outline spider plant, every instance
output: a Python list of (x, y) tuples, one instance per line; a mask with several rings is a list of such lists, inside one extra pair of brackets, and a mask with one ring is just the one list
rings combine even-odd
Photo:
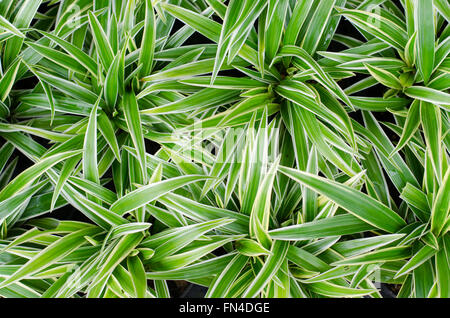
[(397, 297), (449, 297), (450, 240), (449, 233), (449, 127), (450, 83), (448, 68), (450, 7), (447, 1), (404, 0), (400, 1), (358, 0), (189, 0), (73, 1), (9, 0), (0, 2), (0, 136), (3, 142), (0, 148), (0, 297), (121, 297), (155, 298), (175, 296), (170, 281), (185, 281), (206, 287), (205, 297), (383, 297), (379, 284), (396, 288)]

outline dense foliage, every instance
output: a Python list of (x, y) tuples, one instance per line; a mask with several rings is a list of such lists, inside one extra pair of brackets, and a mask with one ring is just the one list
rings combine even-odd
[(381, 297), (380, 283), (400, 297), (450, 297), (449, 135), (450, 83), (450, 3), (446, 0), (68, 0), (2, 0), (0, 8), (0, 297), (174, 297), (171, 281), (185, 281), (207, 287), (206, 297)]

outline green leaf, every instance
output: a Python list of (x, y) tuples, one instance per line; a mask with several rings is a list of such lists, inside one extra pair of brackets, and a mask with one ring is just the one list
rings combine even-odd
[(444, 0), (433, 0), (433, 3), (437, 10), (444, 16), (447, 21), (450, 21), (450, 7), (449, 3)]
[(283, 0), (281, 1), (273, 1), (274, 5), (274, 9), (272, 14), (268, 13), (271, 18), (270, 20), (266, 22), (267, 26), (264, 31), (266, 39), (266, 54), (270, 62), (276, 55), (279, 49), (281, 43), (284, 30), (284, 25), (286, 18), (289, 2), (288, 0)]
[(2, 77), (0, 81), (0, 91), (1, 93), (0, 98), (2, 102), (4, 102), (8, 96), (16, 80), (16, 76), (18, 71), (21, 64), (21, 60), (20, 59), (16, 59), (16, 60), (8, 69)]
[(48, 38), (57, 44), (69, 54), (82, 65), (95, 77), (97, 76), (97, 65), (95, 61), (88, 55), (80, 49), (71, 43), (64, 40), (52, 34), (42, 31), (38, 31)]
[[(17, 8), (12, 24), (18, 29), (25, 29), (29, 27), (40, 6), (42, 2), (41, 0), (24, 0)], [(10, 66), (19, 54), (22, 48), (23, 42), (23, 38), (19, 37), (15, 37), (8, 40), (5, 44), (3, 53), (2, 57), (5, 66)]]
[(280, 171), (296, 181), (301, 183), (313, 190), (325, 196), (357, 217), (371, 225), (391, 233), (395, 232), (406, 225), (403, 219), (396, 213), (383, 204), (368, 196), (352, 188), (330, 180), (293, 169), (285, 167), (280, 167)]
[(18, 208), (25, 203), (38, 191), (48, 182), (44, 181), (32, 186), (0, 202), (0, 220), (3, 220), (10, 215), (17, 211)]
[(88, 297), (94, 297), (99, 296), (105, 284), (107, 279), (118, 265), (128, 256), (141, 241), (143, 239), (143, 235), (139, 233), (124, 235), (117, 243), (111, 251), (107, 258), (103, 261), (96, 275), (88, 289)]
[(297, 1), (293, 10), (283, 38), (283, 45), (295, 45), (301, 29), (303, 24), (305, 23), (306, 19), (311, 7), (314, 2), (313, 0), (307, 0), (303, 1)]
[(440, 245), (441, 247), (436, 256), (436, 265), (435, 263), (438, 288), (440, 297), (442, 298), (449, 297), (450, 293), (448, 277), (450, 270), (450, 263), (449, 259), (450, 245), (449, 246), (450, 241), (447, 236), (442, 237)]
[(205, 88), (200, 91), (193, 94), (185, 98), (157, 107), (148, 109), (141, 111), (141, 114), (149, 115), (178, 113), (185, 112), (189, 112), (201, 108), (203, 108), (214, 105), (215, 106), (219, 106), (224, 104), (228, 104), (235, 101), (239, 93), (239, 92), (228, 90), (221, 90), (213, 88)]
[(385, 17), (375, 13), (359, 10), (340, 9), (339, 12), (347, 18), (358, 27), (387, 43), (402, 52), (407, 42), (407, 34), (403, 27)]
[(378, 250), (360, 255), (343, 259), (345, 260), (338, 261), (332, 264), (333, 266), (344, 265), (358, 265), (375, 263), (379, 263), (391, 261), (402, 260), (411, 257), (411, 248), (408, 246), (397, 246), (395, 247), (390, 247)]
[(221, 29), (220, 24), (201, 15), (186, 9), (166, 3), (161, 3), (161, 5), (166, 11), (195, 29), (202, 34), (209, 38), (215, 42), (218, 42), (219, 40)]
[(337, 97), (343, 101), (349, 106), (353, 108), (352, 104), (348, 97), (340, 87), (329, 74), (327, 74), (315, 60), (303, 49), (298, 47), (292, 46), (285, 46), (279, 51), (278, 57), (293, 56), (299, 59), (303, 65), (309, 68), (315, 72), (316, 78), (321, 85), (328, 89)]
[(435, 176), (440, 184), (442, 177), (441, 152), (441, 141), (442, 137), (441, 126), (442, 128), (441, 119), (441, 113), (440, 109), (436, 106), (432, 104), (422, 101), (420, 104), (420, 115), (426, 143), (428, 153), (431, 159)]
[(55, 186), (54, 190), (50, 207), (50, 210), (53, 210), (57, 202), (59, 196), (64, 186), (69, 178), (73, 173), (75, 168), (79, 162), (80, 160), (80, 156), (75, 156), (71, 158), (70, 158), (65, 162), (64, 162), (58, 181)]
[(224, 297), (228, 294), (231, 289), (233, 284), (236, 280), (243, 269), (248, 262), (249, 257), (242, 255), (236, 255), (229, 263), (221, 272), (214, 281), (210, 287), (209, 285), (208, 291), (205, 297), (210, 298), (217, 298)]
[(391, 234), (387, 235), (383, 235), (365, 238), (354, 239), (340, 242), (337, 243), (331, 248), (340, 254), (345, 257), (350, 257), (366, 253), (373, 250), (390, 244), (396, 241), (405, 236), (405, 234)]
[(327, 282), (318, 282), (311, 284), (311, 290), (319, 294), (329, 297), (359, 297), (370, 294), (375, 291), (371, 289), (356, 289), (348, 287), (338, 285)]
[(264, 255), (269, 255), (271, 251), (269, 251), (256, 241), (249, 239), (243, 239), (241, 240), (240, 240), (235, 243), (236, 247), (236, 248), (239, 252), (240, 253), (246, 256), (253, 257)]
[(223, 227), (230, 230), (237, 234), (243, 234), (248, 232), (249, 224), (249, 217), (241, 213), (230, 210), (219, 208), (209, 205), (203, 204), (180, 195), (172, 193), (167, 193), (157, 200), (172, 210), (176, 211), (198, 222), (201, 222), (230, 217), (236, 221)]
[(104, 90), (105, 99), (106, 103), (110, 109), (114, 109), (116, 102), (118, 98), (119, 90), (121, 83), (123, 84), (124, 79), (120, 77), (120, 67), (123, 61), (124, 55), (122, 52), (118, 52), (111, 64), (108, 71), (105, 79)]
[(435, 49), (435, 39), (434, 6), (428, 1), (420, 0), (416, 2), (415, 10), (417, 34), (417, 62), (420, 73), (426, 85), (428, 83), (434, 67)]
[(260, 184), (254, 200), (250, 216), (250, 236), (255, 237), (265, 248), (270, 248), (271, 242), (267, 234), (269, 226), (271, 207), (271, 195), (274, 181), (280, 160), (279, 156), (266, 173)]
[(288, 249), (289, 245), (287, 242), (279, 241), (275, 241), (272, 246), (271, 252), (272, 254), (268, 257), (263, 266), (254, 279), (250, 285), (245, 291), (242, 297), (247, 298), (252, 298), (257, 296), (261, 291), (270, 281), (274, 276), (281, 266), (282, 262), (286, 256)]
[(98, 227), (90, 227), (69, 234), (50, 245), (44, 249), (22, 266), (8, 278), (2, 282), (0, 282), (0, 288), (2, 288), (40, 271), (55, 263), (81, 246), (87, 243), (83, 238), (88, 235), (93, 235), (99, 233)]
[(52, 167), (62, 161), (81, 153), (81, 151), (77, 150), (67, 152), (59, 153), (44, 159), (36, 163), (32, 166), (21, 173), (17, 176), (5, 187), (0, 191), (0, 201), (4, 200), (11, 197), (26, 187)]
[(88, 89), (82, 86), (80, 86), (62, 78), (42, 72), (35, 70), (36, 74), (38, 75), (41, 80), (45, 82), (59, 90), (67, 94), (75, 99), (80, 99), (80, 100), (91, 104), (95, 104), (98, 100), (98, 96)]
[(365, 66), (371, 75), (378, 81), (382, 84), (386, 86), (395, 89), (400, 90), (402, 89), (402, 85), (398, 79), (391, 73), (387, 71), (368, 64), (365, 64)]
[(431, 229), (435, 235), (439, 235), (444, 227), (449, 214), (450, 206), (450, 170), (448, 167), (443, 179), (442, 184), (439, 188), (438, 192), (434, 201), (431, 213)]
[(435, 255), (437, 251), (433, 248), (427, 245), (425, 245), (416, 253), (415, 253), (413, 257), (397, 272), (396, 277), (399, 277), (405, 275), (419, 266)]
[(169, 270), (177, 268), (184, 267), (198, 260), (207, 255), (213, 251), (234, 240), (236, 237), (230, 237), (220, 238), (216, 239), (212, 239), (211, 242), (206, 244), (177, 254), (157, 258), (157, 260), (154, 258), (150, 259), (149, 264), (150, 267), (156, 270)]
[(111, 121), (106, 114), (102, 111), (100, 111), (100, 113), (98, 117), (97, 118), (97, 122), (99, 129), (101, 133), (113, 152), (116, 158), (120, 163), (121, 161), (120, 152), (118, 143), (113, 125)]
[(278, 229), (271, 230), (269, 234), (273, 239), (282, 240), (289, 240), (294, 241), (303, 240), (307, 240), (325, 237), (330, 237), (338, 235), (342, 235), (353, 234), (368, 231), (375, 229), (376, 228), (352, 215), (337, 215), (339, 216), (330, 217), (325, 219), (317, 220), (301, 224), (283, 227)]
[(135, 294), (137, 298), (144, 298), (147, 290), (147, 283), (144, 266), (138, 256), (127, 257), (127, 266), (132, 278), (133, 284), (135, 290)]
[(90, 27), (92, 31), (93, 39), (101, 61), (104, 69), (108, 70), (114, 59), (114, 54), (110, 44), (108, 38), (99, 21), (95, 15), (90, 11), (88, 14)]
[(192, 183), (208, 179), (208, 177), (199, 175), (187, 175), (158, 182), (143, 186), (131, 192), (119, 199), (111, 206), (110, 210), (115, 213), (122, 215), (143, 206), (152, 201), (174, 190)]
[(147, 239), (143, 242), (143, 246), (155, 249), (155, 254), (152, 258), (152, 261), (157, 261), (167, 256), (170, 256), (199, 238), (206, 233), (220, 227), (226, 226), (228, 224), (233, 222), (233, 220), (227, 219), (217, 219), (217, 220), (200, 223), (187, 226), (179, 227), (167, 231), (163, 231)]
[(328, 1), (322, 1), (318, 2), (313, 15), (310, 20), (307, 29), (300, 46), (307, 52), (310, 54), (314, 54), (320, 43), (319, 42), (330, 18), (334, 7), (337, 0), (330, 0)]
[(431, 88), (419, 86), (411, 86), (405, 90), (405, 94), (410, 97), (441, 106), (445, 110), (449, 110), (450, 108), (450, 94), (436, 90)]
[(141, 49), (139, 55), (139, 60), (138, 64), (143, 66), (140, 70), (140, 78), (151, 74), (153, 63), (154, 52), (155, 48), (156, 32), (156, 28), (155, 17), (153, 7), (151, 0), (145, 0), (145, 16), (144, 33), (142, 39)]
[(228, 254), (203, 261), (181, 268), (166, 271), (156, 272), (146, 272), (147, 279), (152, 279), (159, 280), (163, 279), (172, 280), (192, 280), (201, 278), (216, 274), (222, 272), (223, 270), (230, 262), (236, 254)]
[(144, 181), (147, 179), (146, 158), (146, 154), (145, 145), (141, 121), (138, 104), (137, 105), (136, 97), (133, 91), (126, 91), (123, 100), (123, 106), (125, 118), (135, 149), (136, 149), (137, 157), (141, 170)]
[(97, 113), (98, 105), (101, 99), (98, 99), (91, 112), (88, 123), (83, 147), (83, 172), (86, 179), (94, 182), (99, 184), (99, 176), (97, 160)]
[(403, 128), (401, 137), (394, 150), (391, 152), (390, 157), (391, 157), (406, 145), (416, 132), (420, 124), (420, 108), (421, 110), (420, 102), (416, 100), (411, 105), (408, 111), (406, 121)]
[(46, 46), (31, 42), (27, 42), (25, 43), (38, 53), (44, 57), (61, 66), (71, 71), (73, 71), (83, 75), (86, 73), (86, 68), (79, 62), (74, 58), (67, 54), (61, 52), (55, 49), (50, 48)]
[(4, 17), (0, 15), (0, 28), (4, 29), (21, 38), (25, 38), (25, 35), (18, 29), (12, 24)]

